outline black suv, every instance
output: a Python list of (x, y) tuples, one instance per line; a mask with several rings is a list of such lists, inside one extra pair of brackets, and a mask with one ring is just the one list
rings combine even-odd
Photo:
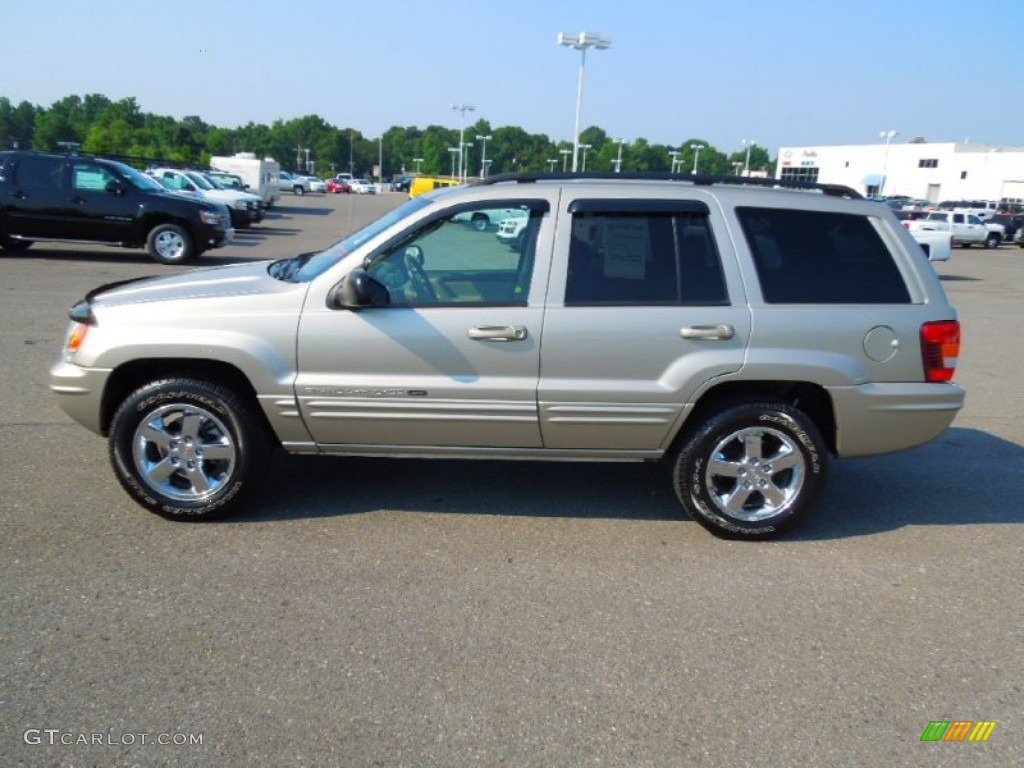
[(164, 264), (179, 264), (230, 241), (234, 233), (227, 208), (219, 203), (189, 199), (168, 192), (153, 179), (124, 164), (107, 159), (73, 155), (68, 156), (21, 151), (0, 151), (0, 248), (9, 252), (22, 252), (35, 241), (77, 241), (146, 249), (153, 259)]

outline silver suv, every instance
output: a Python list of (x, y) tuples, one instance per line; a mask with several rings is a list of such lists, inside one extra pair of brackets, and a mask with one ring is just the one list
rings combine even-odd
[[(170, 519), (203, 520), (237, 509), (264, 473), (274, 446), (308, 454), (667, 462), (681, 506), (717, 536), (757, 539), (789, 530), (810, 510), (824, 487), (829, 458), (882, 454), (933, 440), (951, 423), (965, 396), (952, 379), (961, 343), (956, 315), (922, 250), (886, 208), (844, 188), (759, 180), (622, 174), (508, 175), (421, 195), (322, 252), (277, 261), (242, 264), (100, 287), (73, 308), (63, 357), (52, 369), (51, 387), (67, 414), (109, 440), (115, 475), (139, 504)], [(473, 225), (475, 214), (507, 216), (511, 208), (527, 220), (514, 249)]]

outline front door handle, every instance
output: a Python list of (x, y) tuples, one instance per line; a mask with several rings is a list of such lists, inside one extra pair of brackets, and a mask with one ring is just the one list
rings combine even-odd
[(734, 327), (730, 324), (715, 324), (713, 325), (697, 325), (684, 327), (680, 331), (680, 336), (685, 339), (726, 340), (733, 338), (735, 331)]
[(523, 326), (477, 326), (469, 329), (468, 334), (469, 338), (475, 340), (506, 342), (525, 340), (527, 337), (527, 329)]
[(88, 201), (84, 198), (80, 196), (77, 196), (70, 198), (70, 202), (80, 205), (85, 205)]

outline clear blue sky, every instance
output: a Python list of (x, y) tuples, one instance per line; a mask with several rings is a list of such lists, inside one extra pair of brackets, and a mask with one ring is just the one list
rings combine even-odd
[(703, 0), (432, 0), (0, 0), (3, 53), (0, 65), (0, 96), (44, 106), (68, 94), (100, 93), (116, 100), (133, 95), (143, 111), (178, 117), (194, 114), (222, 128), (315, 114), (340, 127), (352, 127), (372, 138), (391, 126), (460, 125), (453, 101), (476, 105), (466, 124), (482, 117), (496, 127), (513, 124), (560, 141), (572, 138), (580, 53), (555, 45), (558, 31), (592, 30), (613, 38), (610, 50), (588, 52), (582, 126), (597, 125), (613, 136), (673, 145), (689, 138), (704, 138), (723, 151), (739, 151), (742, 138), (753, 139), (774, 153), (780, 145), (875, 144), (882, 129), (899, 129), (898, 143), (920, 135), (931, 141), (970, 141), (1024, 146), (1024, 97), (1020, 85), (1024, 61), (1020, 38), (1024, 0), (989, 0), (976, 6), (962, 0)]

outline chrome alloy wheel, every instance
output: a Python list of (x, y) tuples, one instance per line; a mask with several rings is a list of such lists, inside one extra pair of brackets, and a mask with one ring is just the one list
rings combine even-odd
[(159, 408), (148, 414), (135, 430), (132, 446), (133, 460), (138, 474), (154, 491), (181, 502), (197, 502), (211, 497), (231, 479), (237, 458), (230, 434), (224, 423), (211, 412), (192, 405), (171, 404)]
[(784, 513), (797, 500), (804, 482), (806, 467), (804, 456), (790, 436), (775, 429), (760, 427), (750, 427), (733, 432), (719, 442), (711, 453), (704, 477), (708, 494), (720, 511), (734, 519), (750, 522), (755, 522)]

